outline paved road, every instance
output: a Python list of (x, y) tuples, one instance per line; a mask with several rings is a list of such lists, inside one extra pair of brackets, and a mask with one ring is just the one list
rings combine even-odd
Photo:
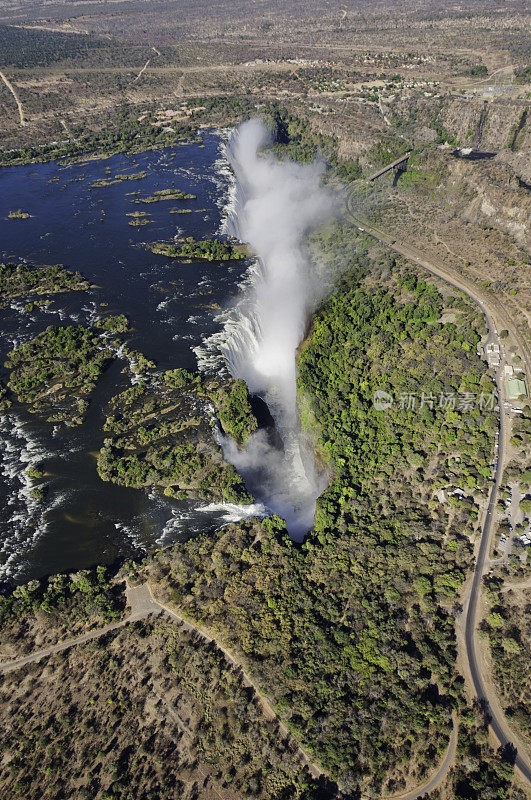
[[(476, 632), (478, 605), (482, 582), (486, 569), (499, 486), (503, 475), (506, 425), (501, 393), (501, 387), (498, 383), (500, 402), (500, 421), (498, 459), (494, 483), (492, 487), (482, 532), (466, 616), (465, 637), (467, 656), (475, 691), (491, 727), (501, 746), (510, 745), (516, 753), (515, 764), (525, 778), (531, 783), (531, 764), (519, 739), (511, 730), (507, 724), (504, 713), (495, 695), (484, 683), (478, 663), (476, 647)], [(528, 347), (522, 340), (512, 321), (508, 325), (508, 318), (504, 309), (501, 315), (497, 303), (489, 298), (485, 300), (462, 278), (449, 272), (447, 268), (434, 263), (433, 259), (428, 260), (414, 247), (398, 242), (387, 234), (357, 218), (355, 214), (355, 192), (347, 200), (347, 209), (354, 225), (371, 237), (407, 258), (466, 294), (483, 311), (490, 336), (494, 327), (488, 306), (492, 306), (514, 336), (519, 345), (524, 359), (528, 378), (531, 374), (531, 361)]]
[[(506, 418), (500, 398), (499, 456), (495, 476), (495, 481), (492, 486), (481, 537), (468, 604), (465, 627), (465, 640), (469, 667), (477, 696), (488, 721), (501, 746), (510, 745), (517, 750), (515, 765), (531, 784), (531, 764), (519, 739), (507, 724), (504, 713), (496, 697), (485, 686), (478, 661), (476, 642), (476, 632), (478, 608), (483, 578), (488, 566), (488, 559), (499, 488), (503, 475), (505, 463)], [(501, 399), (501, 385), (499, 387)]]

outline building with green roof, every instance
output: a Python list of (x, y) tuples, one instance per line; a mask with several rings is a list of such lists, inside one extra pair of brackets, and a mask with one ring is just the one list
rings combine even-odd
[(526, 386), (524, 381), (519, 379), (512, 379), (507, 381), (506, 386), (507, 395), (509, 400), (513, 401), (518, 399), (522, 395), (527, 396)]

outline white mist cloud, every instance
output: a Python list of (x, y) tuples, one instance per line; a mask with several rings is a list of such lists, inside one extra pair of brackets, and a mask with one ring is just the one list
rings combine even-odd
[(260, 151), (269, 140), (267, 129), (257, 120), (250, 120), (236, 130), (228, 145), (228, 155), (236, 177), (235, 208), (227, 223), (227, 230), (251, 245), (258, 258), (251, 279), (226, 326), (221, 347), (232, 375), (245, 380), (251, 392), (259, 394), (268, 404), (283, 443), (282, 448), (272, 445), (263, 431), (253, 436), (242, 452), (231, 441), (223, 440), (225, 455), (246, 478), (249, 485), (259, 499), (286, 519), (291, 534), (298, 539), (313, 525), (316, 499), (327, 482), (315, 472), (313, 455), (306, 450), (299, 432), (296, 402), (296, 350), (304, 335), (310, 313), (325, 291), (305, 248), (305, 236), (334, 213), (334, 199), (320, 184), (324, 165), (286, 163)]
[(309, 314), (321, 294), (304, 245), (305, 234), (332, 214), (333, 199), (321, 186), (323, 166), (317, 163), (303, 165), (279, 161), (270, 156), (259, 155), (259, 150), (269, 141), (269, 134), (261, 122), (252, 119), (238, 128), (229, 144), (230, 159), (237, 179), (236, 213), (232, 219), (235, 235), (249, 243), (259, 259), (259, 267), (247, 299), (247, 310), (254, 334), (254, 341), (247, 343), (253, 350), (252, 357), (239, 362), (239, 376), (245, 379), (251, 391), (269, 394), (274, 406), (282, 405), (282, 418), (276, 420), (279, 425), (286, 423), (291, 429), (295, 422), (296, 405), (295, 372), (295, 351), (303, 337)]

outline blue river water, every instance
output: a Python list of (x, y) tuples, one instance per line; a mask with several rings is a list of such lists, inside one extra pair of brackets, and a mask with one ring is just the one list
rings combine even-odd
[[(50, 325), (91, 322), (97, 308), (126, 313), (134, 330), (127, 345), (144, 353), (162, 369), (178, 367), (197, 368), (193, 349), (220, 327), (215, 316), (235, 297), (246, 266), (243, 262), (197, 262), (186, 264), (147, 252), (145, 242), (185, 235), (208, 238), (219, 232), (232, 181), (222, 153), (223, 136), (210, 130), (198, 140), (166, 149), (68, 165), (55, 163), (0, 169), (0, 259), (5, 262), (25, 261), (31, 264), (60, 264), (79, 271), (95, 286), (90, 291), (56, 295), (45, 309), (25, 313), (21, 302), (0, 311), (0, 363), (8, 351)], [(175, 538), (216, 527), (225, 517), (223, 511), (202, 511), (169, 503), (159, 496), (102, 482), (95, 471), (95, 454), (103, 439), (101, 428), (108, 399), (129, 383), (121, 362), (116, 361), (102, 377), (93, 396), (85, 423), (77, 429), (57, 429), (18, 408), (0, 421), (0, 579), (23, 580), (66, 569), (77, 569), (171, 542)], [(31, 494), (32, 484), (25, 471), (29, 464), (45, 462), (49, 488), (45, 501), (36, 501)], [(197, 199), (184, 202), (164, 201), (147, 205), (134, 203), (135, 198), (173, 187), (195, 194)], [(147, 171), (147, 177), (92, 189), (94, 180)], [(152, 222), (144, 227), (130, 227), (127, 212), (147, 211)], [(19, 208), (31, 214), (30, 220), (7, 219), (9, 211)], [(175, 208), (190, 208), (192, 213), (170, 213)]]

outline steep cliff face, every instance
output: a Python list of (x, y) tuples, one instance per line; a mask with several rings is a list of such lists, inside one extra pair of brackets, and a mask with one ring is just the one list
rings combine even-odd
[(497, 157), (492, 160), (481, 162), (471, 162), (455, 159), (450, 159), (447, 185), (454, 198), (456, 209), (465, 220), (482, 226), (487, 225), (510, 234), (523, 248), (531, 248), (531, 192), (521, 186), (511, 166)]
[[(515, 130), (519, 126), (525, 106), (521, 102), (499, 99), (485, 102), (480, 99), (464, 99), (452, 97), (446, 101), (438, 117), (442, 125), (454, 134), (461, 145), (478, 146), (476, 139), (483, 115), (484, 119), (479, 144), (480, 149), (495, 151), (510, 147)], [(526, 146), (525, 140), (529, 135), (529, 130), (521, 130), (519, 137), (519, 146)], [(524, 128), (529, 127), (527, 120)]]
[(515, 174), (523, 182), (531, 187), (531, 142), (526, 149), (519, 149), (515, 151), (508, 150), (500, 152), (496, 157), (496, 161), (501, 164), (506, 164)]
[(426, 129), (437, 130), (438, 128), (456, 139), (460, 146), (478, 146), (484, 150), (496, 151), (507, 149), (516, 152), (523, 150), (531, 150), (531, 107), (523, 101), (500, 98), (493, 99), (486, 102), (480, 98), (465, 98), (450, 95), (445, 97), (426, 97), (417, 93), (408, 94), (403, 93), (391, 104), (390, 111), (394, 121), (405, 128), (418, 142), (426, 141)]

